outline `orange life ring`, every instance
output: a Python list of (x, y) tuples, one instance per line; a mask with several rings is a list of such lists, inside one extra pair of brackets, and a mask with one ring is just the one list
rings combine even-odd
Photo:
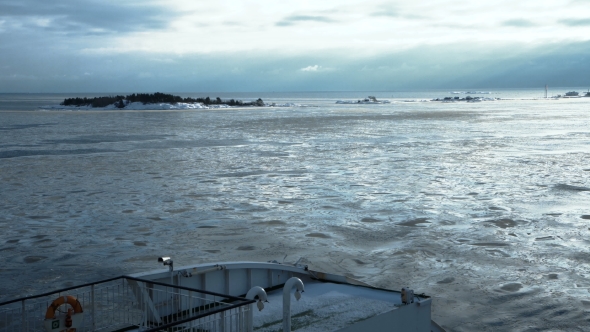
[[(67, 311), (65, 321), (65, 327), (72, 327), (72, 319), (71, 315), (74, 313), (82, 313), (83, 311), (82, 307), (80, 303), (77, 299), (72, 296), (62, 296), (53, 301), (51, 305), (47, 309), (45, 317), (47, 319), (51, 319), (55, 318), (55, 312), (60, 306), (65, 304), (69, 304), (72, 308), (68, 308)], [(70, 329), (62, 330), (61, 332), (65, 331), (66, 332), (74, 332), (76, 331), (75, 327)]]
[(51, 319), (55, 318), (55, 313), (59, 306), (68, 303), (73, 309), (74, 313), (82, 313), (83, 311), (82, 307), (80, 303), (77, 299), (72, 296), (62, 296), (53, 301), (51, 305), (47, 309), (45, 317), (47, 319)]

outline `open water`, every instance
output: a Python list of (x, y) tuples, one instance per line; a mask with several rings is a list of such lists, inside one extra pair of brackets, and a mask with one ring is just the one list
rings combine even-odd
[[(589, 331), (590, 323), (590, 98), (543, 100), (543, 91), (504, 90), (481, 96), (506, 99), (476, 103), (405, 102), (456, 95), (443, 91), (380, 93), (312, 93), (218, 94), (210, 96), (251, 100), (262, 97), (265, 102), (296, 103), (301, 107), (225, 109), (184, 111), (43, 111), (36, 108), (79, 95), (0, 95), (0, 301), (127, 273), (163, 268), (155, 262), (158, 256), (172, 256), (176, 265), (204, 262), (240, 260), (299, 260), (316, 269), (349, 275), (380, 287), (399, 289), (406, 286), (433, 296), (433, 319), (450, 331), (531, 331), (546, 330)], [(370, 94), (395, 102), (381, 105), (336, 105), (338, 99), (357, 100)]]

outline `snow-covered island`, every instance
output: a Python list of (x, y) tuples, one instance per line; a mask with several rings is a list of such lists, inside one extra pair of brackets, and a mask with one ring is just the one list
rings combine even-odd
[[(124, 96), (119, 95), (89, 98), (66, 98), (60, 105), (40, 107), (44, 109), (95, 109), (112, 110), (116, 109), (127, 110), (170, 110), (193, 109), (227, 108), (232, 107), (256, 107), (271, 106), (266, 104), (259, 97), (256, 101), (246, 102), (234, 99), (224, 100), (218, 97), (212, 100), (210, 97), (202, 98), (184, 98), (177, 96), (157, 92), (153, 94), (145, 94), (141, 93)], [(282, 106), (274, 104), (272, 106)]]
[(387, 104), (391, 102), (388, 100), (377, 100), (377, 98), (373, 96), (368, 96), (368, 97), (362, 100), (350, 101), (344, 100), (340, 100), (336, 101), (336, 104)]
[(457, 96), (453, 97), (448, 97), (432, 99), (431, 101), (452, 102), (457, 102), (461, 101), (472, 102), (493, 101), (500, 100), (500, 98), (479, 97), (474, 97), (468, 96), (464, 98), (461, 98)]

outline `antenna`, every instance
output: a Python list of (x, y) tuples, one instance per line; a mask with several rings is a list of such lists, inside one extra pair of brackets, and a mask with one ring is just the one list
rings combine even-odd
[(548, 86), (546, 83), (545, 88), (545, 98), (549, 97), (548, 96)]

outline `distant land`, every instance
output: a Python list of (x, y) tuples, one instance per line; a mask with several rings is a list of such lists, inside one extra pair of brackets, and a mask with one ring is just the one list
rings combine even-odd
[(265, 106), (264, 102), (260, 98), (252, 102), (244, 102), (240, 100), (231, 99), (227, 100), (223, 100), (218, 97), (212, 100), (210, 97), (202, 98), (184, 98), (170, 94), (156, 92), (152, 94), (143, 93), (133, 94), (125, 96), (120, 95), (89, 98), (67, 98), (59, 105), (68, 106), (77, 106), (75, 107), (90, 106), (96, 108), (105, 107), (112, 105), (118, 108), (124, 108), (129, 104), (138, 102), (144, 104), (168, 103), (173, 105), (179, 103), (199, 103), (205, 105), (251, 106)]

